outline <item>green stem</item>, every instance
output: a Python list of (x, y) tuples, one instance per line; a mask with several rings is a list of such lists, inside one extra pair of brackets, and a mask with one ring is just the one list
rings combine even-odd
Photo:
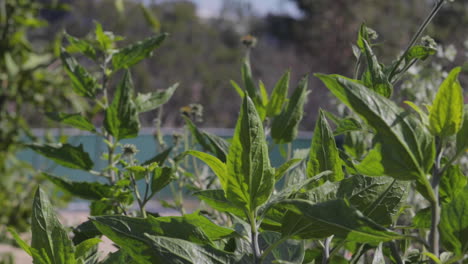
[(258, 241), (258, 233), (256, 221), (256, 212), (252, 212), (249, 214), (249, 218), (251, 227), (251, 240), (252, 250), (254, 258), (254, 264), (259, 264), (261, 260), (261, 254)]
[(440, 179), (442, 175), (441, 165), (441, 161), (443, 154), (443, 145), (441, 141), (437, 147), (437, 155), (433, 170), (432, 182), (432, 186), (435, 197), (434, 201), (432, 201), (431, 206), (431, 228), (429, 237), (429, 241), (431, 252), (437, 257), (439, 257), (439, 240), (440, 236), (439, 232), (438, 227), (440, 220), (440, 216), (439, 191), (439, 187)]
[(441, 8), (445, 2), (445, 0), (441, 0), (437, 2), (437, 3), (431, 11), (431, 12), (428, 16), (420, 26), (403, 53), (395, 65), (392, 69), (391, 73), (389, 75), (389, 81), (391, 82), (399, 67), (402, 62), (409, 51), (411, 49), (421, 36), (422, 34), (435, 16)]
[(402, 264), (404, 263), (398, 251), (398, 249), (395, 241), (391, 241), (390, 243), (389, 241), (391, 253), (393, 257), (394, 257), (397, 264)]

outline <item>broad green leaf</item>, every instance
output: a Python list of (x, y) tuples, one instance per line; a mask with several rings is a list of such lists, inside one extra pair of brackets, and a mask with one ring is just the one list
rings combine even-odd
[(77, 52), (81, 53), (94, 60), (96, 60), (96, 52), (94, 48), (90, 42), (84, 39), (79, 39), (72, 36), (66, 33), (64, 34), (69, 43), (70, 44), (66, 47), (66, 51), (70, 53), (77, 53)]
[(459, 193), (459, 195), (453, 198), (451, 202), (449, 203), (442, 204), (441, 219), (439, 227), (442, 243), (446, 249), (453, 252), (457, 255), (462, 255), (468, 253), (468, 214), (465, 212), (468, 212), (468, 187), (465, 187), (463, 191)]
[(159, 91), (143, 94), (139, 93), (135, 99), (135, 103), (138, 113), (142, 113), (153, 110), (159, 107), (167, 102), (172, 96), (175, 91), (179, 85), (178, 82), (167, 89), (163, 91)]
[(266, 115), (269, 117), (273, 117), (280, 114), (286, 101), (289, 87), (290, 75), (290, 71), (288, 70), (280, 79), (276, 84), (272, 92), (271, 97), (271, 98), (268, 103), (266, 109)]
[(458, 154), (464, 152), (468, 150), (468, 105), (464, 105), (464, 119), (463, 124), (461, 128), (458, 132), (456, 136), (456, 150)]
[(440, 86), (435, 98), (429, 114), (429, 123), (431, 132), (436, 136), (447, 137), (457, 133), (460, 129), (463, 122), (464, 109), (463, 100), (464, 102), (463, 94), (463, 90), (458, 80), (458, 76), (462, 68), (458, 67), (452, 70)]
[(225, 196), (225, 192), (222, 190), (205, 190), (197, 192), (196, 191), (193, 195), (197, 196), (201, 200), (217, 211), (226, 212), (236, 215), (240, 217), (244, 217), (244, 211), (240, 208), (231, 203)]
[(45, 114), (51, 119), (55, 121), (86, 131), (89, 131), (94, 133), (96, 130), (93, 124), (85, 117), (79, 113), (71, 114), (62, 113), (58, 112), (49, 112)]
[(308, 82), (308, 78), (306, 75), (299, 83), (297, 88), (294, 91), (285, 110), (284, 110), (277, 116), (273, 120), (271, 130), (271, 134), (273, 139), (276, 144), (280, 144), (287, 143), (292, 141), (296, 138), (298, 131), (298, 127), (301, 120), (302, 120), (304, 109), (303, 109), (307, 98), (308, 92), (307, 86)]
[(342, 169), (342, 162), (339, 156), (339, 152), (332, 131), (327, 122), (323, 112), (321, 110), (316, 124), (313, 135), (307, 167), (307, 176), (311, 177), (325, 171), (329, 170), (333, 172), (333, 174), (329, 175), (328, 180), (333, 182), (342, 180), (345, 177)]
[(374, 244), (403, 238), (398, 234), (390, 231), (378, 225), (367, 217), (363, 216), (361, 212), (353, 208), (345, 200), (333, 200), (317, 204), (304, 200), (285, 200), (281, 205), (299, 215), (296, 219), (303, 217), (309, 220), (307, 225), (297, 225), (297, 220), (294, 222), (283, 222), (282, 231), (283, 237), (295, 236), (307, 230), (307, 236), (302, 238), (322, 239), (334, 235), (336, 237), (356, 242)]
[[(139, 240), (146, 242), (149, 240), (142, 234), (146, 233), (150, 235), (163, 236), (182, 239), (201, 244), (211, 244), (215, 241), (230, 237), (237, 235), (234, 230), (220, 226), (212, 222), (198, 212), (181, 216), (155, 217), (149, 216), (146, 218), (136, 218), (124, 216), (103, 216), (91, 217), (94, 223), (102, 232), (101, 227), (104, 226), (111, 229), (122, 236), (134, 237)], [(103, 235), (107, 235), (104, 231)]]
[(151, 56), (153, 51), (160, 46), (165, 39), (168, 35), (164, 33), (154, 36), (153, 36), (124, 48), (115, 53), (112, 58), (112, 64), (115, 70), (123, 68), (128, 68), (134, 65), (142, 60)]
[(289, 160), (284, 163), (278, 168), (275, 171), (275, 181), (279, 181), (283, 176), (286, 172), (293, 168), (304, 159), (294, 159), (296, 158)]
[(183, 116), (188, 128), (199, 144), (203, 147), (205, 151), (209, 151), (215, 155), (219, 159), (223, 162), (226, 162), (226, 156), (228, 152), (228, 143), (223, 139), (215, 135), (199, 130), (189, 117)]
[(132, 100), (133, 88), (133, 84), (131, 80), (130, 72), (127, 70), (118, 86), (111, 105), (106, 110), (104, 126), (108, 132), (119, 140), (127, 138), (136, 137), (138, 134), (140, 126), (137, 108), (135, 104)]
[(370, 77), (368, 82), (366, 77), (364, 80), (365, 85), (374, 91), (383, 96), (389, 98), (393, 91), (393, 87), (383, 70), (377, 59), (376, 55), (374, 54), (370, 45), (364, 38), (362, 41), (364, 45), (362, 52), (366, 56), (367, 62), (368, 72)]
[(92, 238), (82, 242), (76, 246), (75, 257), (75, 259), (83, 258), (87, 255), (89, 251), (94, 249), (101, 241), (102, 243), (101, 239), (97, 238)]
[(153, 259), (154, 263), (181, 264), (181, 263), (192, 264), (206, 263), (207, 264), (225, 264), (242, 263), (239, 259), (243, 257), (231, 253), (214, 248), (208, 245), (203, 246), (188, 242), (188, 241), (178, 239), (159, 236), (146, 235), (152, 242), (151, 246)]
[(152, 28), (155, 33), (159, 33), (160, 31), (161, 25), (159, 20), (158, 19), (151, 10), (147, 8), (144, 4), (139, 4), (139, 8), (140, 8), (147, 22)]
[(88, 153), (84, 151), (82, 143), (78, 146), (75, 146), (68, 144), (46, 145), (32, 144), (25, 145), (30, 148), (36, 152), (50, 159), (63, 166), (69, 167), (69, 168), (85, 170), (87, 171), (92, 169), (94, 165)]
[(96, 182), (74, 182), (60, 177), (54, 176), (46, 173), (42, 173), (46, 178), (54, 184), (63, 190), (75, 196), (88, 200), (99, 200), (103, 198), (108, 198), (113, 196), (114, 191), (110, 185), (100, 183)]
[(412, 109), (418, 113), (423, 123), (423, 124), (428, 125), (429, 123), (428, 115), (420, 108), (412, 102), (410, 101), (405, 101), (403, 102), (412, 108)]
[(95, 98), (95, 95), (99, 87), (96, 79), (68, 53), (64, 51), (62, 51), (60, 56), (65, 69), (72, 82), (72, 86), (75, 92), (80, 95), (90, 98)]
[(165, 160), (166, 161), (170, 154), (172, 150), (172, 147), (170, 147), (159, 153), (152, 158), (142, 163), (143, 166), (148, 165), (149, 165), (155, 162), (159, 164), (160, 165), (164, 164)]
[(121, 249), (118, 250), (118, 251), (110, 253), (107, 256), (102, 262), (99, 262), (99, 264), (140, 264), (133, 260), (130, 255), (123, 250)]
[(348, 200), (352, 206), (359, 210), (367, 217), (371, 219), (378, 224), (387, 226), (394, 223), (394, 216), (398, 213), (401, 206), (406, 200), (409, 184), (407, 181), (398, 181), (389, 177), (368, 177), (360, 175), (355, 175), (342, 181), (341, 182), (338, 190), (337, 197)]
[(333, 173), (330, 171), (325, 171), (313, 177), (304, 180), (298, 183), (294, 184), (286, 185), (282, 190), (277, 193), (273, 194), (270, 198), (267, 203), (260, 207), (258, 211), (258, 215), (261, 215), (265, 213), (274, 206), (279, 203), (287, 199), (293, 198), (294, 195), (307, 188), (307, 186), (312, 184), (315, 182), (319, 181), (323, 178), (329, 177), (328, 176)]
[[(302, 264), (303, 262), (305, 251), (304, 249), (305, 241), (300, 241), (296, 240), (288, 239), (279, 244), (271, 251), (269, 255), (264, 257), (263, 263), (279, 263), (298, 264)], [(277, 243), (281, 238), (281, 233), (275, 232), (267, 231), (265, 232), (261, 232), (259, 236), (259, 240), (260, 248), (264, 250), (275, 243)]]
[(162, 189), (170, 183), (174, 174), (174, 169), (169, 167), (158, 167), (156, 168), (155, 168), (151, 183), (151, 189), (152, 193), (156, 193)]
[(334, 132), (335, 136), (349, 132), (363, 130), (362, 126), (359, 121), (351, 117), (342, 118), (338, 117), (331, 113), (327, 111), (323, 110), (321, 110), (325, 115), (326, 117), (336, 124), (336, 128)]
[(372, 127), (376, 130), (377, 134), (375, 138), (376, 145), (369, 155), (364, 159), (363, 163), (379, 168), (376, 174), (368, 173), (372, 170), (367, 170), (365, 174), (372, 176), (378, 176), (387, 175), (400, 180), (416, 180), (421, 187), (420, 190), (425, 197), (430, 200), (435, 200), (430, 184), (427, 179), (427, 175), (432, 167), (435, 156), (435, 147), (433, 138), (424, 126), (412, 116), (404, 112), (390, 100), (370, 90), (356, 81), (337, 75), (325, 75), (317, 74), (316, 76), (320, 78), (336, 97), (356, 112)]
[(415, 45), (414, 47), (413, 45), (405, 56), (405, 60), (408, 64), (409, 63), (414, 59), (426, 60), (429, 56), (433, 55), (438, 51), (435, 49), (430, 47), (419, 45)]
[(191, 150), (186, 152), (186, 154), (191, 155), (201, 160), (209, 166), (213, 171), (218, 178), (224, 191), (227, 192), (228, 186), (227, 187), (228, 181), (228, 173), (227, 169), (226, 164), (217, 158), (211, 155), (198, 151)]
[(412, 225), (412, 227), (416, 228), (425, 229), (430, 229), (432, 220), (431, 219), (431, 208), (429, 207), (421, 209), (420, 209), (413, 218)]
[(32, 238), (31, 247), (38, 251), (43, 257), (49, 259), (51, 264), (71, 264), (75, 263), (74, 253), (75, 249), (65, 229), (58, 220), (58, 219), (48, 199), (42, 189), (38, 188), (34, 198), (31, 224), (32, 234)]
[(250, 97), (245, 96), (243, 101), (241, 110), (227, 158), (226, 170), (227, 174), (225, 183), (221, 183), (226, 193), (228, 200), (250, 212), (254, 210), (268, 200), (273, 190), (275, 181), (273, 168), (271, 168), (268, 153), (268, 148), (263, 129), (263, 125), (261, 120)]
[(439, 193), (440, 199), (444, 202), (449, 202), (459, 195), (463, 190), (467, 184), (467, 178), (461, 169), (458, 165), (451, 165), (443, 174), (440, 180)]

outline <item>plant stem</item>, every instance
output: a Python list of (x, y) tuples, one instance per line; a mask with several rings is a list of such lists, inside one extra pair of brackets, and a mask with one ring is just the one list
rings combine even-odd
[(424, 21), (420, 26), (403, 53), (393, 68), (389, 75), (389, 81), (391, 82), (398, 69), (400, 65), (411, 48), (421, 36), (422, 34), (435, 16), (441, 8), (445, 2), (445, 0), (439, 0)]
[(330, 253), (330, 245), (333, 238), (333, 234), (332, 236), (326, 238), (325, 241), (323, 250), (322, 259), (322, 264), (326, 264), (329, 263)]
[(431, 247), (431, 252), (437, 257), (439, 257), (439, 232), (438, 227), (440, 220), (440, 214), (439, 193), (439, 187), (440, 179), (442, 175), (441, 166), (441, 161), (443, 154), (442, 142), (440, 142), (437, 147), (437, 154), (436, 159), (433, 170), (432, 182), (432, 186), (435, 197), (435, 201), (431, 201), (431, 228), (429, 238), (429, 243)]
[(258, 241), (258, 233), (256, 221), (256, 212), (251, 212), (249, 216), (250, 223), (251, 227), (251, 242), (254, 259), (254, 264), (256, 264), (260, 263), (261, 259), (261, 254)]
[(390, 243), (389, 241), (391, 253), (393, 257), (394, 257), (397, 264), (402, 264), (404, 263), (398, 251), (395, 241), (391, 241)]

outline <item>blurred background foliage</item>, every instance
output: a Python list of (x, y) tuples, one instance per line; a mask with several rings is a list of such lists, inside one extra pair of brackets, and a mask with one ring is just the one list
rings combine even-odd
[[(104, 29), (126, 37), (121, 45), (143, 38), (158, 30), (170, 33), (170, 37), (158, 52), (156, 57), (139, 64), (133, 72), (137, 92), (145, 92), (166, 88), (176, 81), (182, 84), (165, 110), (163, 125), (175, 128), (183, 124), (179, 114), (180, 108), (191, 103), (200, 103), (205, 107), (204, 127), (233, 127), (240, 100), (228, 80), (240, 81), (240, 61), (245, 51), (239, 40), (244, 34), (252, 34), (258, 38), (258, 46), (251, 52), (253, 75), (264, 82), (270, 91), (274, 83), (286, 69), (291, 68), (293, 83), (305, 74), (313, 72), (350, 74), (354, 63), (351, 44), (355, 42), (358, 27), (363, 21), (379, 33), (379, 42), (385, 42), (386, 50), (375, 48), (378, 55), (388, 64), (406, 44), (419, 23), (432, 7), (433, 1), (411, 0), (380, 1), (366, 0), (349, 1), (345, 0), (281, 0), (295, 6), (298, 12), (294, 14), (279, 11), (275, 13), (261, 12), (253, 0), (199, 0), (195, 2), (221, 2), (219, 12), (208, 16), (200, 16), (197, 3), (187, 0), (84, 0), (78, 1), (68, 0), (40, 1), (49, 4), (54, 3), (69, 4), (68, 10), (43, 9), (38, 16), (50, 24), (30, 36), (36, 47), (57, 40), (57, 35), (64, 31), (76, 37), (86, 36), (94, 27), (94, 20), (103, 24)], [(450, 5), (446, 5), (427, 32), (442, 45), (452, 44), (461, 51), (466, 40), (466, 27), (468, 23), (468, 0), (458, 0)], [(311, 83), (313, 92), (306, 107), (306, 116), (301, 129), (312, 130), (318, 107), (325, 107), (329, 103), (327, 92), (314, 78)], [(149, 111), (142, 120), (143, 126), (151, 126), (157, 113)], [(149, 24), (142, 10), (142, 4), (156, 19), (157, 26)], [(460, 53), (451, 63), (458, 65), (463, 64), (467, 57)]]

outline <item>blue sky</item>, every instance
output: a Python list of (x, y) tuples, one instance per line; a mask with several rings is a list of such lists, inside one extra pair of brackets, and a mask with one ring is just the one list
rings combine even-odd
[[(240, 0), (242, 1), (251, 3), (253, 7), (255, 13), (260, 15), (264, 15), (268, 13), (285, 13), (297, 16), (299, 12), (291, 1), (287, 0)], [(196, 3), (198, 7), (198, 11), (201, 16), (207, 17), (211, 16), (216, 15), (221, 7), (223, 0), (191, 0)], [(240, 1), (238, 0), (229, 0), (232, 1)]]

